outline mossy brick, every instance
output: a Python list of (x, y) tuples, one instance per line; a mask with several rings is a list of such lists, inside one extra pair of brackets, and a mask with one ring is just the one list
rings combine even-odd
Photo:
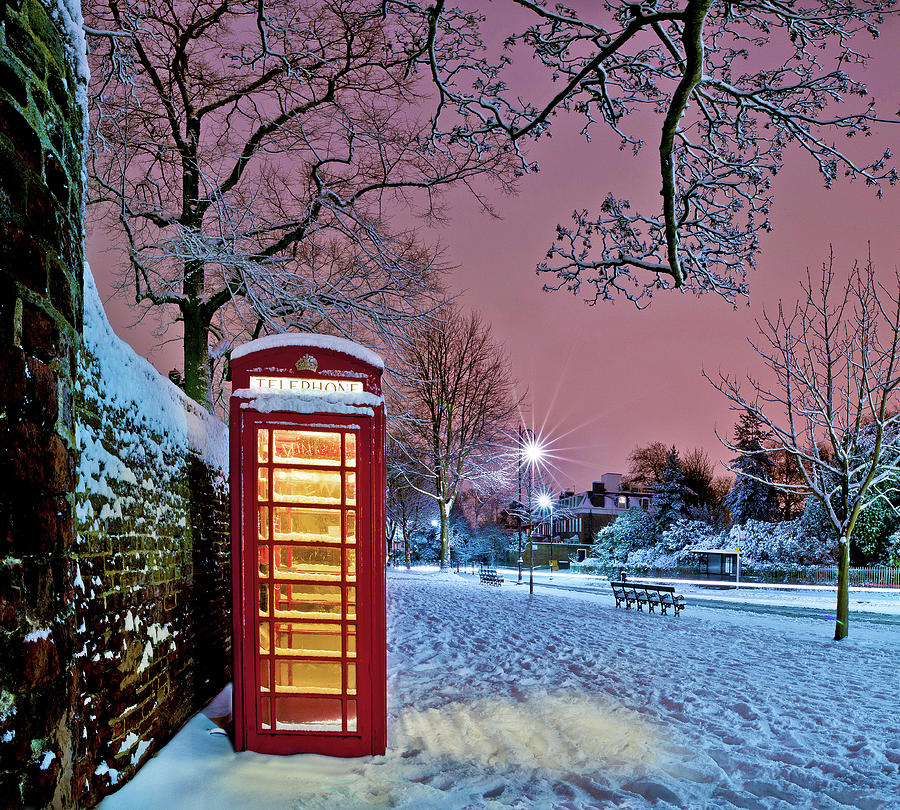
[(42, 44), (54, 61), (56, 70), (52, 74), (64, 71), (67, 60), (63, 46), (63, 40), (62, 33), (56, 24), (51, 20), (42, 4), (36, 0), (26, 0), (30, 27), (35, 36)]
[(27, 615), (32, 623), (47, 626), (53, 623), (61, 602), (54, 588), (54, 575), (43, 556), (23, 555), (22, 559), (24, 604)]
[[(77, 122), (77, 128), (80, 137), (81, 123), (81, 116), (80, 109), (77, 113), (71, 112), (73, 101), (72, 94), (59, 76), (52, 71), (48, 77), (47, 86), (53, 99), (59, 110), (65, 114), (67, 118), (72, 119), (72, 123)], [(73, 83), (68, 86), (74, 86)]]
[(38, 172), (41, 166), (43, 150), (40, 139), (31, 123), (9, 99), (0, 96), (0, 139), (6, 139), (5, 152), (14, 154), (23, 169), (33, 172)]
[[(43, 124), (51, 115), (55, 113), (56, 109), (43, 82), (31, 82), (29, 87), (31, 99), (33, 106), (31, 113), (32, 118), (39, 117)], [(46, 135), (46, 129), (44, 131)]]
[(23, 641), (21, 650), (23, 679), (32, 689), (57, 677), (60, 672), (60, 664), (55, 643), (51, 638), (39, 638)]
[(27, 362), (28, 374), (28, 405), (27, 414), (31, 421), (42, 427), (50, 427), (55, 425), (58, 415), (58, 396), (57, 377), (47, 364), (35, 357), (30, 357)]
[(45, 259), (45, 251), (42, 247), (26, 229), (11, 223), (0, 223), (0, 272), (6, 272), (11, 278), (38, 293), (44, 293), (47, 288), (47, 275)]
[(0, 272), (0, 346), (11, 346), (19, 344), (21, 327), (22, 303), (19, 299), (20, 286), (4, 273)]
[(49, 737), (53, 735), (59, 717), (70, 712), (72, 699), (68, 687), (71, 683), (71, 675), (67, 673), (61, 673), (56, 677), (34, 686), (24, 695), (20, 710), (28, 715), (29, 721), (28, 731), (36, 737)]
[(48, 362), (55, 357), (60, 355), (60, 331), (48, 313), (26, 302), (23, 306), (22, 313), (22, 330), (21, 337), (23, 350)]
[[(21, 792), (21, 770), (17, 767), (11, 770), (6, 770), (5, 767), (0, 767), (0, 796), (7, 797), (3, 800), (8, 803), (8, 807), (23, 807), (24, 803)], [(0, 762), (12, 763), (22, 760), (12, 752), (7, 753), (9, 747), (5, 745), (0, 747)]]
[(24, 406), (27, 387), (26, 374), (26, 360), (24, 352), (20, 347), (0, 345), (0, 408), (6, 411), (11, 409), (17, 411)]
[(0, 430), (0, 449), (5, 457), (0, 460), (0, 476), (13, 491), (22, 492), (31, 487), (38, 487), (60, 495), (72, 490), (74, 482), (74, 460), (60, 437), (54, 433), (50, 433), (31, 423), (23, 422), (5, 430)]
[[(66, 133), (70, 123), (64, 118), (60, 117), (58, 109), (54, 103), (52, 113), (49, 113), (44, 116), (46, 122), (45, 133), (47, 139), (50, 147), (47, 151), (53, 151), (59, 156), (65, 156), (66, 138)], [(62, 160), (59, 165), (62, 166)]]
[(130, 603), (126, 603), (126, 594), (121, 591), (111, 592), (103, 596), (105, 611), (107, 613), (116, 612), (125, 609), (130, 606)]
[(77, 311), (77, 298), (74, 287), (73, 279), (64, 262), (55, 257), (51, 256), (48, 260), (49, 292), (52, 305), (67, 323), (75, 324), (78, 316)]
[(74, 436), (75, 429), (74, 405), (71, 387), (66, 380), (57, 381), (58, 397), (59, 426)]
[[(59, 803), (56, 801), (58, 788), (57, 779), (61, 761), (56, 757), (47, 768), (42, 768), (40, 762), (31, 762), (24, 772), (22, 783), (22, 796), (26, 807), (46, 807)], [(67, 794), (69, 785), (64, 785), (62, 792)]]
[[(73, 172), (71, 176), (75, 178), (75, 186), (78, 192), (70, 195), (70, 199), (68, 216), (72, 223), (81, 223), (82, 219), (81, 212), (81, 205), (83, 192), (83, 188), (80, 182), (78, 173)], [(80, 325), (80, 319), (76, 322)]]
[(26, 78), (23, 73), (17, 66), (10, 62), (4, 61), (0, 61), (0, 92), (8, 93), (18, 105), (22, 109), (26, 108), (28, 103), (28, 98)]
[(8, 14), (5, 31), (7, 44), (12, 52), (25, 67), (29, 69), (40, 82), (45, 82), (47, 69), (47, 57), (44, 50), (39, 43), (25, 21), (15, 14)]
[(12, 564), (8, 562), (0, 566), (0, 593), (4, 594), (0, 602), (0, 628), (10, 632), (19, 627), (25, 619), (25, 613), (26, 603), (22, 575), (21, 564)]
[(71, 517), (66, 500), (57, 496), (26, 493), (22, 497), (20, 505), (11, 522), (11, 536), (14, 553), (31, 554), (61, 553), (72, 543), (73, 531)]
[(27, 226), (28, 232), (50, 246), (51, 251), (58, 245), (61, 231), (58, 213), (58, 205), (51, 195), (49, 190), (41, 178), (35, 175), (27, 179), (22, 211), (24, 215), (24, 221)]
[(83, 245), (79, 228), (74, 234), (72, 226), (60, 229), (59, 238), (55, 251), (63, 261), (67, 261), (73, 257), (81, 257)]

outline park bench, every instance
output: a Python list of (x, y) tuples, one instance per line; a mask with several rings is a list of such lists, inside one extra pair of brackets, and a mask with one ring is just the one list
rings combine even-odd
[(676, 616), (684, 609), (684, 597), (676, 594), (673, 586), (618, 581), (610, 581), (617, 607), (624, 603), (627, 610), (634, 604), (639, 611), (647, 604), (649, 612), (653, 612), (655, 607), (659, 606), (662, 613), (666, 615), (668, 607), (672, 607)]
[(479, 575), (481, 584), (486, 584), (500, 586), (503, 582), (503, 578), (499, 575), (495, 569), (487, 568), (480, 568)]

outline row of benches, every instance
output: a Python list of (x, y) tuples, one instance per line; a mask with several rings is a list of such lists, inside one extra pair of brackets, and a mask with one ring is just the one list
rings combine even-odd
[[(653, 612), (655, 607), (659, 606), (663, 614), (667, 614), (667, 608), (672, 607), (676, 617), (684, 608), (684, 595), (675, 594), (675, 588), (671, 586), (619, 581), (611, 581), (610, 584), (614, 594), (617, 608), (624, 604), (627, 610), (634, 604), (640, 611), (646, 604), (649, 612)], [(501, 586), (504, 578), (491, 568), (480, 568), (479, 577), (481, 584)]]
[(684, 609), (684, 595), (676, 595), (674, 586), (660, 585), (619, 581), (611, 581), (610, 583), (615, 597), (617, 609), (623, 603), (627, 609), (634, 605), (641, 611), (643, 606), (647, 604), (649, 612), (653, 612), (655, 607), (659, 606), (663, 614), (667, 614), (667, 608), (672, 607), (676, 616)]

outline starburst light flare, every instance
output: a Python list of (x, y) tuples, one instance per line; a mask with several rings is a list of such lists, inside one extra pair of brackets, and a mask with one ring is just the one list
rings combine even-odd
[(546, 453), (546, 449), (542, 440), (537, 436), (533, 435), (529, 435), (523, 445), (522, 449), (524, 458), (527, 464), (533, 466), (539, 464), (544, 458)]

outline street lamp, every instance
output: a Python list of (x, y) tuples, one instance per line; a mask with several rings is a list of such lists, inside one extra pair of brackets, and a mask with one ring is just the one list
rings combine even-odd
[[(533, 431), (519, 426), (519, 463), (518, 468), (519, 502), (521, 506), (522, 476), (523, 468), (527, 468), (528, 476), (526, 484), (528, 503), (527, 513), (529, 518), (528, 536), (529, 546), (529, 592), (533, 594), (533, 545), (532, 496), (534, 484), (534, 468), (543, 462), (546, 454), (546, 449), (543, 441), (535, 435)], [(521, 582), (521, 520), (519, 526), (519, 582)]]
[(550, 546), (550, 556), (549, 560), (551, 577), (552, 577), (553, 549), (553, 541), (552, 537), (553, 533), (552, 513), (553, 503), (552, 498), (547, 492), (540, 492), (537, 498), (537, 505), (540, 510), (549, 514), (548, 539)]
[(518, 488), (517, 499), (519, 510), (517, 531), (518, 539), (518, 558), (517, 562), (518, 570), (517, 584), (522, 583), (522, 565), (523, 561), (522, 552), (522, 522), (523, 518), (522, 509), (523, 505), (522, 492), (522, 475), (527, 459), (534, 455), (534, 432), (519, 424), (518, 431), (518, 442), (517, 446), (518, 452), (517, 477)]

